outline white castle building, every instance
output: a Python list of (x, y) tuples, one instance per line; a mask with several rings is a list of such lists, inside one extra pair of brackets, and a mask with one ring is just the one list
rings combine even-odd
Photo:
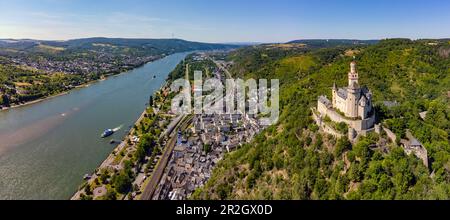
[[(354, 140), (359, 135), (363, 135), (373, 130), (375, 122), (375, 116), (372, 104), (372, 95), (367, 87), (360, 87), (358, 80), (359, 77), (356, 66), (356, 62), (352, 62), (350, 65), (350, 71), (348, 74), (348, 87), (341, 88), (337, 88), (335, 84), (333, 85), (332, 92), (332, 102), (326, 96), (319, 96), (317, 109), (313, 108), (313, 116), (320, 127), (326, 132), (338, 136), (343, 136), (337, 130), (333, 128), (332, 123), (339, 123), (343, 122), (347, 124), (349, 128), (348, 136), (350, 140)], [(330, 119), (332, 122), (327, 124), (325, 118)]]

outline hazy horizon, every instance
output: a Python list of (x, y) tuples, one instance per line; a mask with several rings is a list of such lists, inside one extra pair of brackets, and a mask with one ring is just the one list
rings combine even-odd
[(450, 38), (450, 29), (441, 28), (450, 25), (450, 2), (435, 0), (428, 1), (410, 0), (389, 1), (383, 0), (374, 2), (350, 0), (346, 1), (331, 0), (317, 1), (282, 0), (278, 1), (254, 1), (222, 0), (210, 1), (198, 0), (184, 1), (180, 0), (158, 1), (147, 1), (133, 0), (126, 3), (117, 0), (107, 1), (90, 1), (84, 0), (62, 1), (48, 0), (38, 1), (32, 0), (26, 1), (19, 0), (15, 1), (0, 1), (0, 7), (5, 10), (0, 16), (0, 39), (64, 40), (97, 37), (116, 38), (163, 39), (182, 39), (191, 41), (215, 43), (243, 42), (258, 43), (276, 43), (302, 39), (350, 39), (367, 40), (393, 38), (426, 39)]
[(377, 39), (355, 39), (347, 38), (349, 39), (343, 38), (318, 38), (298, 39), (294, 39), (283, 42), (243, 42), (245, 41), (239, 42), (208, 42), (178, 38), (143, 38), (121, 37), (101, 37), (95, 36), (97, 37), (90, 37), (76, 38), (60, 40), (58, 39), (47, 39), (25, 38), (0, 38), (0, 40), (9, 40), (24, 41), (28, 40), (35, 41), (47, 41), (64, 42), (73, 40), (88, 39), (104, 38), (105, 39), (117, 39), (152, 40), (183, 40), (193, 42), (203, 43), (222, 44), (248, 45), (267, 44), (275, 43), (276, 44), (288, 43), (293, 41), (304, 40), (343, 40), (366, 41), (374, 41), (388, 39), (399, 39), (422, 40), (445, 40), (450, 38), (416, 38), (416, 39), (405, 37), (397, 37)]

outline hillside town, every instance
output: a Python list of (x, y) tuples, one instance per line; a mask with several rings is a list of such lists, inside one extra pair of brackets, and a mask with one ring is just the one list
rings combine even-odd
[(38, 54), (31, 56), (26, 54), (16, 53), (12, 53), (5, 49), (0, 48), (0, 73), (6, 73), (9, 80), (4, 80), (0, 79), (0, 109), (21, 104), (61, 93), (97, 80), (103, 79), (108, 76), (121, 73), (138, 67), (165, 56), (165, 54), (159, 55), (135, 56), (130, 53), (122, 54), (116, 54), (106, 51), (88, 51), (83, 53), (71, 52), (66, 52), (60, 55)]
[(169, 163), (154, 195), (153, 199), (158, 200), (186, 200), (198, 188), (204, 186), (211, 175), (212, 170), (225, 154), (233, 151), (243, 144), (248, 143), (262, 128), (253, 116), (237, 114), (224, 114), (222, 115), (196, 115), (192, 126), (187, 131), (179, 131), (177, 137), (177, 142)]
[(41, 57), (38, 59), (33, 59), (28, 56), (12, 56), (10, 59), (12, 64), (42, 71), (49, 73), (59, 73), (83, 75), (92, 74), (94, 75), (120, 73), (120, 72), (132, 69), (157, 59), (162, 56), (133, 56), (125, 54), (117, 55), (105, 52), (96, 52), (85, 56), (78, 56), (72, 59), (59, 59), (51, 57)]
[[(174, 95), (166, 84), (152, 96), (150, 105), (137, 121), (134, 127), (108, 158), (96, 169), (94, 173), (85, 175), (85, 182), (71, 199), (93, 199), (97, 200), (110, 199), (122, 199), (127, 200), (144, 199), (167, 200), (181, 200), (188, 199), (195, 190), (205, 185), (211, 176), (213, 169), (223, 158), (225, 154), (234, 151), (244, 144), (249, 142), (265, 127), (260, 125), (256, 115), (242, 114), (218, 114), (174, 115), (168, 107), (171, 102), (170, 98)], [(203, 53), (194, 53), (185, 64), (187, 78), (189, 74), (188, 67), (196, 63), (201, 66), (208, 64), (214, 66), (209, 74), (221, 81), (226, 79), (226, 70), (223, 66), (229, 65), (224, 61), (216, 61), (207, 54)], [(138, 154), (148, 134), (149, 132), (157, 139), (153, 141), (151, 152), (140, 160)], [(124, 172), (128, 173), (133, 177), (129, 181), (129, 188), (118, 192), (119, 185), (116, 178)], [(149, 121), (155, 121), (149, 125)]]

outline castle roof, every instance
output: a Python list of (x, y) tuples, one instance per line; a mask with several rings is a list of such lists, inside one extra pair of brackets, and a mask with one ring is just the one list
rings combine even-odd
[(361, 90), (361, 95), (364, 96), (369, 100), (373, 99), (372, 98), (372, 94), (370, 90), (369, 90), (367, 86), (364, 86)]
[(318, 101), (328, 107), (332, 107), (332, 104), (328, 98), (322, 95), (323, 96), (319, 96)]
[(347, 99), (347, 88), (345, 87), (343, 88), (339, 88), (337, 91), (337, 95), (341, 98), (345, 100)]
[[(347, 87), (340, 87), (342, 88), (338, 88), (336, 92), (338, 96), (344, 100), (346, 100), (348, 98), (348, 94)], [(366, 87), (362, 87), (360, 90), (360, 97), (365, 97), (367, 101), (368, 100), (371, 100), (372, 96), (372, 94), (368, 88)]]

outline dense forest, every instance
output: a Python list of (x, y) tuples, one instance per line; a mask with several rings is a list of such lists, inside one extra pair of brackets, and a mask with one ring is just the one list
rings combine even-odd
[[(231, 70), (237, 77), (250, 78), (280, 78), (280, 106), (281, 116), (278, 123), (269, 127), (257, 136), (252, 143), (243, 145), (240, 149), (228, 154), (217, 166), (209, 182), (192, 196), (193, 199), (302, 199), (306, 200), (347, 199), (450, 199), (450, 40), (427, 40), (389, 39), (373, 44), (354, 44), (331, 47), (326, 46), (317, 48), (276, 47), (266, 45), (243, 48), (231, 53), (227, 58), (235, 63)], [(386, 139), (385, 134), (372, 134), (360, 138), (353, 144), (346, 138), (337, 139), (320, 131), (312, 120), (310, 108), (316, 105), (318, 96), (324, 94), (331, 98), (331, 88), (334, 81), (339, 86), (346, 85), (349, 64), (353, 59), (357, 61), (361, 84), (368, 86), (374, 95), (374, 102), (378, 121), (393, 130), (398, 137), (402, 137), (408, 128), (428, 151), (429, 169), (414, 154), (408, 156), (397, 143), (380, 144)], [(424, 120), (418, 113), (428, 111)], [(384, 103), (396, 103), (388, 106)]]
[[(57, 55), (61, 57), (79, 52), (84, 52), (86, 53), (90, 51), (114, 53), (120, 55), (127, 55), (142, 56), (166, 54), (198, 50), (205, 50), (224, 49), (237, 48), (233, 45), (204, 43), (181, 40), (182, 39), (137, 39), (115, 38), (85, 38), (83, 39), (76, 39), (64, 41), (25, 40), (0, 39), (0, 54), (7, 54), (12, 52), (21, 53), (36, 53), (42, 55), (47, 54), (52, 50), (58, 50)], [(45, 48), (41, 46), (45, 44)]]

